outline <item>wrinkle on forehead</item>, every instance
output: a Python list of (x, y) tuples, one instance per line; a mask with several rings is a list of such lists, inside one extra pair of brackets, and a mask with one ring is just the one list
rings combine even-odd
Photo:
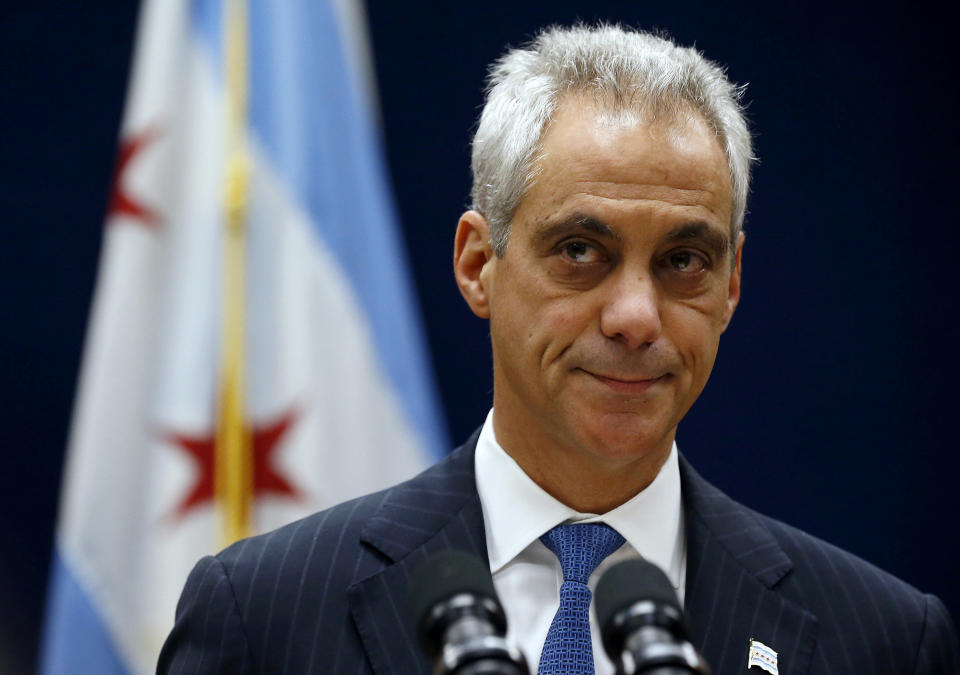
[[(591, 191), (595, 188), (628, 197), (644, 195), (650, 190), (658, 194), (664, 188), (693, 193), (728, 194), (731, 190), (730, 178), (723, 150), (708, 124), (699, 115), (683, 120), (678, 119), (667, 123), (644, 124), (635, 111), (605, 111), (588, 104), (584, 106), (568, 105), (560, 109), (544, 137), (540, 154), (537, 159), (538, 179), (552, 177), (568, 184), (577, 184), (576, 190)], [(625, 144), (634, 149), (637, 133), (650, 140), (640, 157), (634, 152), (621, 152)], [(602, 169), (605, 175), (598, 181), (594, 169)]]
[[(712, 198), (717, 194), (716, 190), (705, 189), (685, 188), (674, 185), (649, 185), (626, 181), (612, 181), (596, 182), (587, 181), (582, 183), (584, 189), (571, 195), (574, 198), (608, 199), (620, 201), (626, 204), (634, 201), (638, 202), (659, 201), (679, 206), (702, 206), (706, 199)], [(603, 196), (601, 192), (609, 192), (612, 196)]]
[[(582, 106), (568, 100), (557, 113), (544, 139), (538, 163), (538, 176), (518, 207), (516, 222), (538, 223), (579, 213), (636, 218), (646, 212), (649, 217), (660, 214), (675, 220), (705, 220), (725, 229), (731, 221), (733, 204), (728, 166), (721, 146), (707, 123), (697, 116), (685, 121), (675, 119), (668, 124), (643, 125), (636, 111), (611, 111), (591, 105)], [(669, 211), (678, 208), (687, 213)]]
[[(526, 187), (527, 192), (544, 172), (544, 163), (547, 157), (546, 142), (558, 118), (572, 114), (591, 118), (599, 128), (611, 131), (644, 128), (651, 139), (663, 135), (671, 145), (679, 149), (687, 142), (691, 131), (700, 125), (715, 139), (722, 155), (726, 158), (715, 129), (699, 111), (682, 101), (677, 101), (675, 106), (662, 105), (655, 109), (650, 106), (646, 98), (638, 93), (617, 96), (605, 95), (601, 92), (567, 92), (559, 97), (558, 103), (543, 129), (532, 159)], [(729, 171), (725, 179), (730, 180)]]

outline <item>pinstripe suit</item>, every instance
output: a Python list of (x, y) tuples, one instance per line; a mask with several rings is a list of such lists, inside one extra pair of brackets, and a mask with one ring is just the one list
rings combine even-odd
[[(475, 434), (466, 444), (420, 476), (388, 490), (337, 506), (267, 534), (239, 542), (216, 556), (202, 559), (191, 573), (178, 606), (176, 623), (159, 659), (158, 673), (429, 673), (431, 668), (420, 651), (403, 601), (408, 574), (430, 554), (444, 548), (466, 549), (486, 558), (483, 521), (474, 475)], [(681, 470), (688, 541), (687, 614), (693, 640), (717, 675), (745, 672), (748, 641), (752, 636), (779, 652), (779, 671), (785, 675), (809, 674), (960, 673), (955, 634), (943, 604), (845, 552), (737, 504), (704, 480), (681, 458)]]

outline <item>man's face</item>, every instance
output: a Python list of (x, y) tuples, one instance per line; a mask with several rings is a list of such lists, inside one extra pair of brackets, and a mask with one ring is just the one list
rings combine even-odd
[(716, 356), (719, 338), (730, 320), (739, 297), (741, 239), (731, 266), (731, 188), (725, 156), (713, 133), (699, 117), (669, 125), (645, 126), (629, 115), (607, 114), (575, 98), (564, 103), (545, 134), (538, 176), (516, 212), (504, 257), (490, 257), (479, 277), (487, 293), (494, 362), (494, 402), (497, 436), (505, 448), (540, 452), (550, 447), (614, 467), (644, 456), (667, 457), (677, 425), (705, 386)]

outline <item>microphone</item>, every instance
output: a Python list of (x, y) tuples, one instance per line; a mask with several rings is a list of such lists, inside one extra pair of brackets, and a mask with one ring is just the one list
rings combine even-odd
[(710, 668), (688, 640), (679, 601), (668, 578), (657, 566), (644, 560), (628, 560), (612, 566), (599, 580), (595, 594), (595, 609), (605, 651), (616, 666), (618, 675), (642, 674), (647, 675), (710, 675)]
[(459, 551), (444, 551), (429, 558), (412, 572), (408, 583), (407, 598), (418, 628), (422, 648), (435, 663), (434, 675), (528, 675), (527, 665), (520, 651), (506, 642), (506, 618), (495, 591), (488, 567), (478, 557)]

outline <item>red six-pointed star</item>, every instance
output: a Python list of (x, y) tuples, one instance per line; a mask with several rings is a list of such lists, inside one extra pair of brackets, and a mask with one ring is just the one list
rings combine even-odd
[[(298, 490), (273, 466), (272, 457), (283, 437), (296, 420), (296, 411), (290, 410), (277, 420), (269, 424), (254, 426), (250, 429), (253, 477), (253, 498), (267, 494), (296, 499), (300, 497)], [(183, 450), (195, 460), (198, 470), (193, 486), (171, 514), (174, 519), (180, 519), (196, 507), (214, 499), (214, 489), (216, 437), (214, 433), (198, 436), (169, 433), (164, 436), (168, 441)]]
[(124, 185), (125, 177), (132, 161), (139, 152), (159, 135), (155, 129), (149, 128), (141, 132), (128, 137), (121, 141), (113, 177), (109, 205), (107, 211), (107, 221), (118, 215), (125, 215), (139, 221), (148, 226), (153, 226), (159, 223), (158, 215), (129, 194)]

